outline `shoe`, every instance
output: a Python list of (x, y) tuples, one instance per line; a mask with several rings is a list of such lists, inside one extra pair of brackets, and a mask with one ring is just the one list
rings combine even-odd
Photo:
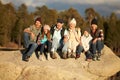
[(40, 61), (44, 61), (43, 57), (44, 55), (44, 53), (42, 53), (39, 58)]
[(69, 52), (68, 51), (67, 58), (71, 58), (71, 54), (73, 53)]
[(75, 58), (75, 56), (73, 52), (70, 57), (73, 58)]
[(75, 60), (76, 58), (77, 60), (80, 56), (80, 54), (76, 54)]
[(47, 60), (50, 60), (50, 53), (47, 53)]
[(101, 53), (97, 53), (96, 60), (100, 61), (100, 59)]
[(27, 56), (27, 54), (23, 60), (24, 61), (28, 62), (30, 57), (31, 56)]
[(67, 59), (67, 53), (63, 53), (63, 57), (62, 55), (63, 59)]
[(95, 61), (97, 60), (97, 54), (93, 54), (93, 56), (92, 60)]
[(52, 59), (56, 59), (57, 58), (54, 52), (52, 52), (51, 55)]

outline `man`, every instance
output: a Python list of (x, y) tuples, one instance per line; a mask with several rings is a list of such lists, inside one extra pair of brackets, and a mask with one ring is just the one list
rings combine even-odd
[(52, 49), (51, 50), (52, 54), (52, 58), (55, 59), (57, 58), (56, 53), (57, 49), (62, 49), (62, 52), (66, 51), (67, 53), (67, 50), (64, 44), (64, 41), (66, 37), (64, 36), (67, 36), (67, 30), (64, 28), (63, 27), (64, 23), (62, 19), (57, 19), (57, 24), (55, 26), (51, 27), (52, 41)]
[(41, 26), (42, 26), (41, 22), (41, 18), (39, 17), (37, 18), (36, 19), (34, 25), (31, 26), (25, 29), (24, 30), (24, 35), (23, 33), (24, 41), (24, 45), (26, 49), (26, 51), (25, 51), (23, 60), (25, 61), (29, 61), (29, 59), (32, 54), (36, 49), (38, 46), (38, 44), (36, 42), (38, 34), (42, 33), (41, 32)]
[(101, 50), (103, 49), (104, 45), (103, 41), (104, 39), (103, 31), (99, 29), (98, 28), (97, 20), (95, 19), (94, 18), (91, 22), (91, 36), (93, 37), (91, 47), (91, 51), (93, 55), (93, 60), (101, 60), (99, 59), (101, 54)]

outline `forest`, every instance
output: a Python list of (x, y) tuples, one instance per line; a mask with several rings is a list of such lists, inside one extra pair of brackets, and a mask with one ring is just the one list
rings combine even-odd
[(93, 18), (97, 18), (98, 22), (99, 29), (100, 28), (104, 30), (105, 38), (104, 43), (109, 47), (118, 55), (119, 54), (120, 56), (120, 41), (119, 43), (120, 37), (120, 20), (114, 12), (107, 16), (102, 16), (92, 8), (87, 8), (84, 12), (85, 16), (84, 19), (76, 9), (72, 7), (67, 10), (62, 11), (58, 11), (54, 9), (51, 9), (44, 5), (45, 6), (38, 7), (40, 6), (36, 7), (36, 8), (34, 12), (29, 12), (27, 6), (25, 4), (21, 4), (18, 8), (17, 10), (12, 3), (4, 4), (0, 1), (0, 47), (15, 47), (16, 44), (18, 47), (18, 48), (23, 46), (23, 30), (27, 27), (28, 27), (33, 24), (34, 24), (34, 19), (39, 16), (42, 18), (42, 25), (47, 24), (51, 26), (56, 23), (57, 18), (62, 18), (64, 21), (65, 22), (64, 27), (68, 27), (68, 23), (70, 19), (74, 17), (77, 21), (77, 27), (80, 27), (82, 31), (85, 27), (90, 26), (90, 22)]

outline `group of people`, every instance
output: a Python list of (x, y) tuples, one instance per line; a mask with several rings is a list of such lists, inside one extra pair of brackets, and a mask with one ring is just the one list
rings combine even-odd
[(41, 60), (44, 54), (46, 55), (46, 59), (50, 60), (50, 56), (52, 59), (56, 59), (58, 54), (61, 58), (65, 59), (69, 58), (73, 58), (77, 59), (79, 58), (81, 53), (83, 52), (85, 54), (86, 58), (86, 60), (100, 60), (101, 52), (104, 46), (103, 39), (104, 41), (104, 36), (103, 31), (102, 29), (98, 29), (98, 26), (96, 18), (91, 21), (91, 26), (89, 28), (85, 28), (83, 34), (81, 33), (81, 29), (76, 27), (77, 22), (76, 22), (75, 18), (71, 19), (69, 23), (69, 27), (67, 28), (63, 27), (64, 23), (65, 22), (61, 19), (57, 19), (57, 23), (51, 27), (48, 25), (46, 25), (42, 26), (42, 22), (40, 17), (39, 17), (35, 19), (35, 24), (29, 27), (24, 29), (24, 33), (23, 38), (24, 36), (24, 42), (25, 52), (22, 54), (24, 55), (23, 59), (24, 61), (28, 61), (34, 51), (37, 55), (37, 58)]

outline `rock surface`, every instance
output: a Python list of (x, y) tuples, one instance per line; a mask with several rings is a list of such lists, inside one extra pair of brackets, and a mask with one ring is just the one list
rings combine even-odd
[(32, 55), (29, 62), (26, 62), (22, 61), (22, 55), (20, 51), (0, 51), (0, 80), (105, 80), (109, 77), (113, 75), (119, 71), (120, 71), (120, 58), (117, 57), (109, 48), (105, 46), (102, 52), (101, 60), (99, 61), (93, 61), (89, 62), (85, 61), (85, 58), (84, 54), (81, 54), (81, 57), (78, 59), (77, 60), (73, 59), (60, 59), (52, 60), (54, 59), (49, 60), (41, 61), (36, 58), (35, 54)]

